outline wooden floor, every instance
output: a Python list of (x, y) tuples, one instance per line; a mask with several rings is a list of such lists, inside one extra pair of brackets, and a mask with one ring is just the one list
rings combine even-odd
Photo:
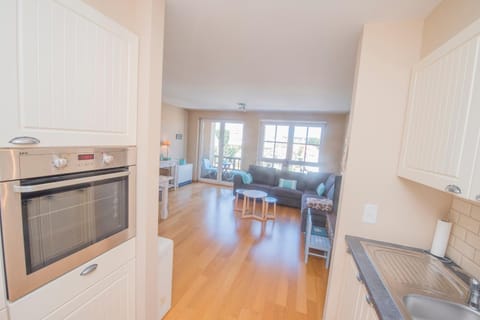
[(277, 219), (263, 224), (258, 221), (239, 219), (239, 213), (233, 211), (233, 198), (231, 189), (205, 184), (196, 183), (178, 189), (169, 193), (169, 218), (159, 223), (159, 235), (174, 239), (174, 267), (172, 307), (165, 320), (182, 319), (248, 319), (321, 319), (322, 315), (328, 274), (323, 259), (310, 257), (307, 266), (303, 262), (303, 239), (299, 226), (300, 221), (299, 210), (280, 206), (277, 209)]

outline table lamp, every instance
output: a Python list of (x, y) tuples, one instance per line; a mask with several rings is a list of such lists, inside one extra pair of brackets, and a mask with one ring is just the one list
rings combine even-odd
[(171, 144), (171, 143), (167, 138), (165, 141), (164, 139), (161, 143), (161, 146), (165, 146), (166, 148), (166, 157), (167, 161), (169, 159), (168, 154), (169, 147)]

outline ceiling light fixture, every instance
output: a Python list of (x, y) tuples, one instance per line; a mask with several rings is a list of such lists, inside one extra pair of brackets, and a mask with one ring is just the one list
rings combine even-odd
[(237, 103), (238, 107), (238, 110), (244, 112), (246, 112), (246, 103)]

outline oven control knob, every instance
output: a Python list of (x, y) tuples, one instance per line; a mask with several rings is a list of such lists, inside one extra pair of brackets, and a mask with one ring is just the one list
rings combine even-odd
[(113, 156), (105, 153), (103, 155), (103, 163), (108, 165), (109, 164), (113, 162), (114, 158)]
[(68, 163), (67, 159), (63, 158), (54, 158), (53, 161), (53, 166), (58, 169), (60, 169), (66, 167)]

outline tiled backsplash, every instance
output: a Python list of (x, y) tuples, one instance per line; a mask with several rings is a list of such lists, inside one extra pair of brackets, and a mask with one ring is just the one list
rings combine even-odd
[(480, 205), (476, 205), (454, 198), (449, 215), (449, 219), (453, 224), (446, 255), (468, 272), (480, 279)]

